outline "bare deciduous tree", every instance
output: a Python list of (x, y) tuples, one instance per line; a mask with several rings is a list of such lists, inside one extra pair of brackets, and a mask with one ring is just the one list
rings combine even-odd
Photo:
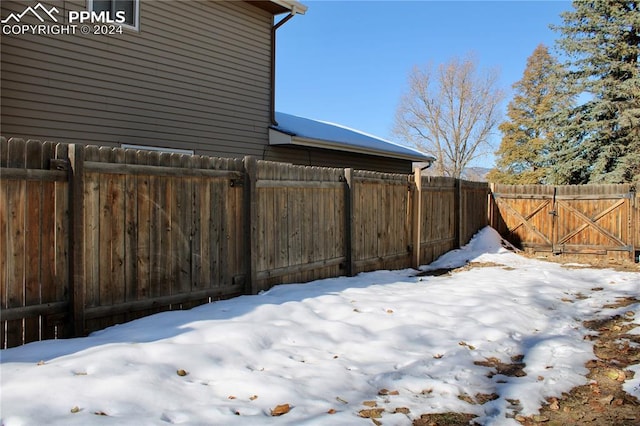
[(500, 118), (499, 104), (504, 98), (504, 92), (497, 87), (498, 73), (494, 70), (478, 73), (476, 62), (469, 54), (464, 60), (452, 59), (435, 70), (430, 65), (424, 68), (414, 67), (409, 76), (409, 91), (402, 96), (396, 113), (395, 134), (409, 143), (413, 144), (420, 150), (436, 158), (435, 168), (439, 175), (446, 176), (459, 177), (472, 160), (491, 151), (490, 137)]

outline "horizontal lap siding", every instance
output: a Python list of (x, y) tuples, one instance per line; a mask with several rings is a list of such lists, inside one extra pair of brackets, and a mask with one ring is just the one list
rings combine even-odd
[(264, 158), (269, 161), (286, 162), (302, 165), (311, 165), (323, 167), (337, 167), (376, 171), (386, 173), (404, 173), (409, 174), (412, 170), (412, 162), (409, 160), (404, 160), (381, 156), (375, 156), (348, 152), (314, 148), (308, 147), (293, 147), (269, 146), (265, 151)]
[[(126, 30), (124, 35), (70, 35), (60, 36), (26, 35), (2, 37), (2, 122), (4, 135), (53, 139), (61, 141), (117, 146), (122, 143), (192, 149), (199, 154), (221, 156), (261, 155), (266, 144), (269, 113), (271, 15), (245, 2), (142, 2), (140, 6), (140, 32)], [(70, 10), (84, 10), (85, 1), (45, 3), (57, 6), (65, 17)], [(2, 16), (24, 9), (24, 2), (2, 1)]]

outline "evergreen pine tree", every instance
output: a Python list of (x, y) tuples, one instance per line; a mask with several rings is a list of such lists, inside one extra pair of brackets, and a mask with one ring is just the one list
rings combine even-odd
[(561, 112), (556, 115), (558, 143), (554, 146), (552, 155), (554, 164), (553, 179), (556, 183), (616, 183), (640, 180), (640, 1), (597, 0), (593, 1), (573, 1), (573, 11), (562, 13), (564, 24), (555, 28), (562, 33), (557, 45), (568, 56), (566, 79), (574, 95), (586, 100), (573, 109)]
[(529, 58), (522, 79), (514, 84), (515, 95), (507, 107), (508, 120), (502, 123), (499, 128), (503, 135), (500, 147), (497, 152), (496, 167), (489, 173), (488, 178), (492, 182), (512, 184), (539, 184), (547, 182), (550, 168), (548, 157), (554, 135), (550, 127), (549, 118), (571, 107), (571, 98), (562, 94), (566, 92), (560, 86), (558, 61), (549, 53), (547, 46), (540, 44)]

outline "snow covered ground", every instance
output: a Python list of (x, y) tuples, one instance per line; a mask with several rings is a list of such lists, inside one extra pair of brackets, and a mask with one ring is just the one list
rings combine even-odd
[[(1, 423), (6, 426), (25, 425), (345, 425), (372, 424), (371, 420), (358, 415), (362, 409), (384, 408), (380, 421), (385, 425), (408, 425), (421, 414), (454, 411), (479, 415), (476, 421), (489, 425), (515, 425), (514, 409), (525, 415), (535, 414), (547, 396), (556, 396), (586, 382), (584, 362), (595, 357), (581, 320), (613, 315), (618, 311), (601, 308), (618, 297), (640, 295), (640, 274), (592, 269), (567, 269), (560, 265), (525, 258), (504, 249), (495, 230), (486, 227), (465, 248), (450, 252), (423, 270), (459, 266), (471, 261), (497, 264), (436, 277), (420, 277), (412, 270), (371, 272), (348, 278), (327, 279), (306, 284), (278, 286), (262, 294), (213, 303), (187, 311), (167, 312), (97, 332), (86, 338), (41, 342), (1, 351)], [(523, 355), (524, 377), (511, 377), (495, 373), (495, 368), (474, 364), (494, 357), (509, 365), (516, 356)], [(640, 398), (640, 366), (635, 366), (636, 378), (623, 384), (626, 391)], [(500, 397), (482, 405), (465, 402), (479, 394), (494, 394)], [(636, 312), (635, 321), (640, 325), (640, 303), (618, 310)]]

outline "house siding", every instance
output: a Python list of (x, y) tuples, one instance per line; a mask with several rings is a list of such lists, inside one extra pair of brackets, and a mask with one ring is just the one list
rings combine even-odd
[(375, 171), (387, 173), (412, 173), (412, 161), (387, 157), (359, 154), (349, 152), (324, 149), (309, 147), (293, 146), (289, 147), (279, 146), (268, 146), (261, 158), (271, 161), (278, 161), (301, 165), (309, 165), (327, 167), (350, 168)]
[[(198, 154), (231, 157), (250, 155), (262, 156), (267, 143), (270, 114), (270, 61), (272, 14), (248, 3), (236, 1), (156, 1), (141, 0), (139, 32), (127, 29), (120, 35), (2, 35), (2, 85), (1, 114), (3, 136), (53, 140), (63, 142), (118, 146), (122, 144), (147, 145), (194, 150)], [(48, 6), (55, 6), (66, 19), (69, 10), (86, 10), (85, 0), (40, 2)], [(35, 2), (14, 2), (2, 0), (2, 17), (21, 10)]]

